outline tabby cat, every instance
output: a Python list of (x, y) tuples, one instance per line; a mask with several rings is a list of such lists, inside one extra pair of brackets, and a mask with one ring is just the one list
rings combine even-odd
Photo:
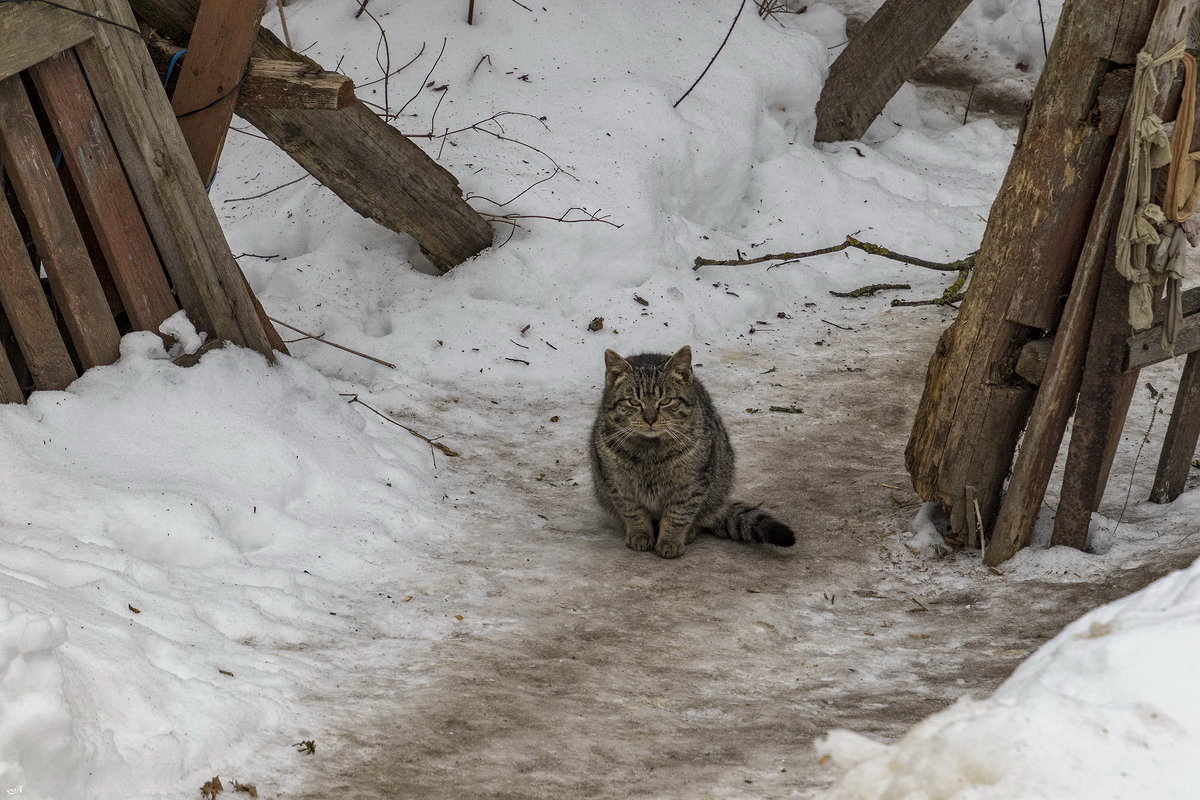
[(606, 376), (600, 409), (591, 434), (591, 460), (595, 491), (601, 506), (618, 518), (624, 527), (627, 547), (639, 551), (653, 550), (663, 558), (682, 557), (686, 546), (703, 530), (724, 538), (793, 546), (796, 537), (790, 528), (767, 513), (745, 503), (727, 503), (734, 476), (734, 455), (724, 426), (705, 389), (693, 373), (690, 347), (685, 346), (673, 355), (645, 354), (624, 358), (610, 349), (605, 352)]

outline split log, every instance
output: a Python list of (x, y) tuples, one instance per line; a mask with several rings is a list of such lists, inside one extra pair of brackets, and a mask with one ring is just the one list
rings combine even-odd
[(815, 142), (829, 142), (859, 139), (910, 75), (924, 56), (932, 49), (968, 6), (971, 0), (887, 0), (850, 41), (832, 66), (816, 108), (817, 123)]
[[(236, 98), (235, 113), (240, 115), (245, 107), (279, 108), (317, 110), (336, 110), (344, 108), (356, 102), (354, 82), (341, 73), (315, 70), (307, 64), (297, 61), (250, 58), (248, 73)], [(147, 41), (151, 56), (161, 77), (166, 81), (170, 63), (183, 49), (152, 32)]]
[[(295, 159), (306, 170), (358, 212), (393, 230), (413, 236), (433, 265), (444, 273), (492, 244), (493, 234), (490, 224), (465, 202), (455, 177), (427, 156), (419, 147), (359, 101), (339, 111), (246, 107), (238, 113)], [(199, 0), (132, 0), (133, 9), (163, 35), (179, 44), (187, 40), (195, 21)], [(323, 71), (317, 63), (289, 49), (270, 32), (260, 27), (255, 43), (253, 57), (302, 63), (311, 70)]]
[(1093, 112), (1097, 89), (1108, 70), (1133, 63), (1146, 38), (1158, 0), (1094, 0), (1067, 0), (1045, 70), (1037, 87), (1023, 133), (992, 211), (976, 262), (975, 275), (956, 321), (943, 335), (934, 354), (905, 457), (918, 494), (949, 508), (952, 528), (961, 539), (967, 535), (964, 487), (974, 485), (985, 530), (990, 528), (1015, 447), (1034, 396), (1034, 387), (1016, 375), (1015, 368), (1022, 345), (1055, 328), (1079, 256), (1114, 140), (1098, 128)]

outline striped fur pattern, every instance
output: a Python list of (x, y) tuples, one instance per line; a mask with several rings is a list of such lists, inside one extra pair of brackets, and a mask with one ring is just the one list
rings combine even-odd
[(702, 530), (724, 538), (791, 546), (796, 537), (788, 526), (756, 507), (727, 501), (733, 483), (735, 458), (725, 428), (706, 390), (693, 374), (690, 347), (684, 347), (673, 355), (645, 354), (624, 358), (611, 350), (605, 352), (606, 378), (600, 409), (592, 430), (591, 457), (594, 487), (601, 506), (622, 522), (628, 548), (641, 551), (653, 550), (663, 558), (678, 558)]

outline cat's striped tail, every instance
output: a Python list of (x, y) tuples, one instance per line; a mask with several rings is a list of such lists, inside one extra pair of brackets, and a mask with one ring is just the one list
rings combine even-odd
[(755, 506), (739, 502), (734, 502), (725, 507), (720, 518), (713, 523), (709, 530), (716, 536), (735, 540), (767, 543), (783, 547), (792, 546), (795, 542), (795, 535), (791, 528), (768, 513)]

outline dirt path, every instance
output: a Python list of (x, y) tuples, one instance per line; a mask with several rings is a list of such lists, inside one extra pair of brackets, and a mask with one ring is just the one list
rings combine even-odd
[[(330, 710), (320, 750), (281, 796), (300, 798), (598, 798), (813, 797), (831, 778), (816, 762), (811, 739), (836, 726), (890, 738), (961, 695), (990, 693), (1030, 651), (1088, 608), (1129, 592), (1189, 558), (1185, 555), (1097, 585), (1013, 581), (981, 570), (965, 581), (904, 550), (898, 534), (916, 511), (901, 456), (928, 353), (942, 322), (891, 314), (877, 323), (894, 326), (895, 351), (868, 355), (845, 333), (798, 359), (779, 351), (719, 353), (698, 371), (724, 410), (739, 455), (743, 498), (767, 500), (802, 533), (796, 548), (782, 550), (701, 538), (676, 562), (627, 551), (614, 527), (600, 521), (587, 479), (584, 443), (595, 389), (582, 387), (570, 397), (493, 406), (496, 414), (513, 414), (529, 436), (524, 442), (493, 435), (476, 418), (477, 438), (456, 441), (468, 455), (446, 472), (447, 513), (462, 532), (444, 547), (442, 574), (411, 610), (462, 616), (460, 633), (435, 643), (383, 637), (354, 644), (345, 654), (346, 678), (313, 699)], [(767, 407), (796, 403), (804, 414), (770, 413)], [(487, 408), (487, 397), (459, 405)]]

